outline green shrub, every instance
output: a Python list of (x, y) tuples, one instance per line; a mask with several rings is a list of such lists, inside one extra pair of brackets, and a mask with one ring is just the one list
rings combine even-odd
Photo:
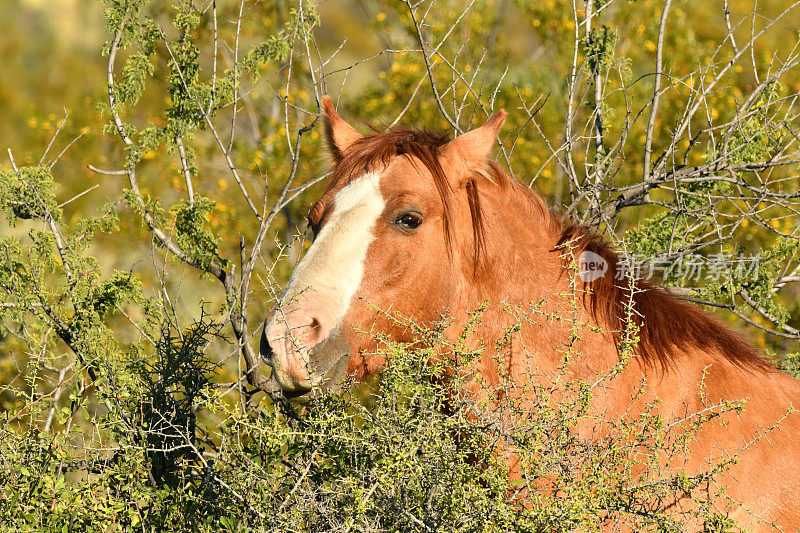
[[(268, 401), (249, 413), (226, 401), (226, 392), (213, 383), (216, 366), (202, 351), (218, 334), (218, 327), (205, 317), (180, 334), (164, 326), (155, 355), (126, 364), (127, 376), (111, 380), (119, 408), (99, 415), (73, 401), (49, 432), (7, 423), (0, 436), (1, 521), (5, 528), (21, 527), (38, 530), (305, 531), (547, 531), (598, 530), (603, 524), (624, 523), (640, 528), (680, 531), (686, 520), (728, 530), (733, 526), (701, 496), (727, 463), (709, 466), (708, 472), (693, 476), (661, 472), (657, 461), (679, 457), (699, 429), (721, 413), (738, 407), (726, 404), (668, 425), (650, 407), (642, 415), (605, 423), (605, 434), (582, 435), (579, 426), (598, 424), (590, 410), (593, 386), (575, 380), (530, 386), (526, 392), (534, 401), (523, 410), (512, 399), (484, 406), (464, 386), (465, 375), (440, 356), (443, 350), (465, 362), (480, 354), (443, 339), (440, 329), (418, 331), (423, 340), (416, 348), (383, 340), (381, 352), (389, 363), (375, 387), (316, 394), (289, 418)], [(673, 496), (694, 498), (698, 508), (676, 516), (672, 503)], [(513, 449), (523, 473), (509, 475), (506, 450)]]

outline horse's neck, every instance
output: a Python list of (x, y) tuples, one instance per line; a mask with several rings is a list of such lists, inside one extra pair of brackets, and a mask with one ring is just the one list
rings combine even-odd
[[(458, 307), (468, 312), (475, 309), (485, 301), (490, 303), (476, 336), (484, 340), (501, 341), (498, 353), (487, 357), (481, 368), (490, 382), (502, 379), (503, 369), (514, 379), (526, 381), (533, 369), (547, 373), (563, 371), (565, 358), (571, 361), (568, 372), (574, 377), (594, 380), (617, 369), (620, 359), (617, 336), (589, 308), (592, 299), (585, 292), (586, 288), (564, 257), (565, 250), (556, 248), (561, 236), (561, 225), (531, 197), (518, 191), (498, 188), (484, 198), (487, 233), (485, 263), (474, 280), (471, 293), (465, 295), (465, 304)], [(634, 356), (626, 371), (634, 380), (669, 381), (667, 374), (676, 371), (685, 377), (701, 379), (704, 366), (712, 363), (722, 369), (734, 364), (698, 347), (687, 346), (693, 354), (675, 358), (674, 365), (645, 364)], [(638, 353), (635, 346), (630, 356)], [(491, 352), (491, 345), (484, 345)], [(464, 278), (469, 279), (471, 271)]]
[[(583, 283), (574, 283), (575, 274), (563, 257), (564, 251), (556, 248), (560, 237), (560, 225), (540, 206), (525, 195), (513, 194), (489, 197), (486, 219), (487, 236), (485, 260), (460, 308), (470, 312), (487, 300), (491, 305), (484, 315), (480, 338), (493, 340), (504, 339), (507, 362), (485, 363), (486, 372), (494, 377), (497, 369), (502, 370), (503, 364), (515, 375), (523, 375), (531, 365), (546, 371), (559, 368), (565, 357), (574, 357), (579, 375), (614, 366), (617, 357), (616, 344), (612, 335), (601, 332), (586, 305), (590, 299), (585, 296)], [(469, 280), (472, 272), (467, 271), (464, 278)], [(515, 327), (519, 330), (509, 334), (509, 330)]]

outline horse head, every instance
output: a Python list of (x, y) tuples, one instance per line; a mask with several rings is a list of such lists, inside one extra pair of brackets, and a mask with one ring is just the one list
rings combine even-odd
[(373, 330), (400, 340), (408, 340), (409, 332), (389, 317), (387, 312), (423, 322), (433, 322), (454, 305), (466, 278), (472, 275), (481, 233), (475, 218), (478, 198), (474, 179), (481, 174), (506, 114), (503, 110), (491, 117), (485, 124), (450, 141), (445, 137), (418, 130), (397, 129), (363, 136), (337, 114), (329, 97), (323, 98), (327, 137), (334, 168), (326, 189), (309, 213), (308, 221), (314, 235), (312, 245), (294, 270), (277, 307), (266, 319), (261, 342), (261, 355), (271, 364), (276, 379), (288, 396), (302, 395), (319, 385), (335, 385), (349, 376), (360, 378), (379, 371), (386, 362), (376, 353)]

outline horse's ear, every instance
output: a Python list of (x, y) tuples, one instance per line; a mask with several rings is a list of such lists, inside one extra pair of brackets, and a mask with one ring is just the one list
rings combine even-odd
[(494, 145), (495, 140), (499, 131), (508, 115), (504, 110), (500, 110), (489, 118), (485, 124), (479, 127), (469, 131), (449, 142), (442, 149), (442, 154), (446, 157), (453, 157), (460, 158), (468, 162), (479, 162), (489, 156)]
[(322, 97), (321, 101), (324, 112), (324, 121), (329, 148), (335, 164), (342, 160), (344, 154), (347, 150), (354, 142), (363, 136), (340, 117), (336, 111), (330, 96), (326, 95)]

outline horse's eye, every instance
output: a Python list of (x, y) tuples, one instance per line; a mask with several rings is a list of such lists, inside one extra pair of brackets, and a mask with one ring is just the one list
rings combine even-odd
[(412, 213), (406, 213), (397, 218), (396, 223), (406, 228), (411, 229), (415, 229), (422, 223), (422, 219), (419, 215)]

